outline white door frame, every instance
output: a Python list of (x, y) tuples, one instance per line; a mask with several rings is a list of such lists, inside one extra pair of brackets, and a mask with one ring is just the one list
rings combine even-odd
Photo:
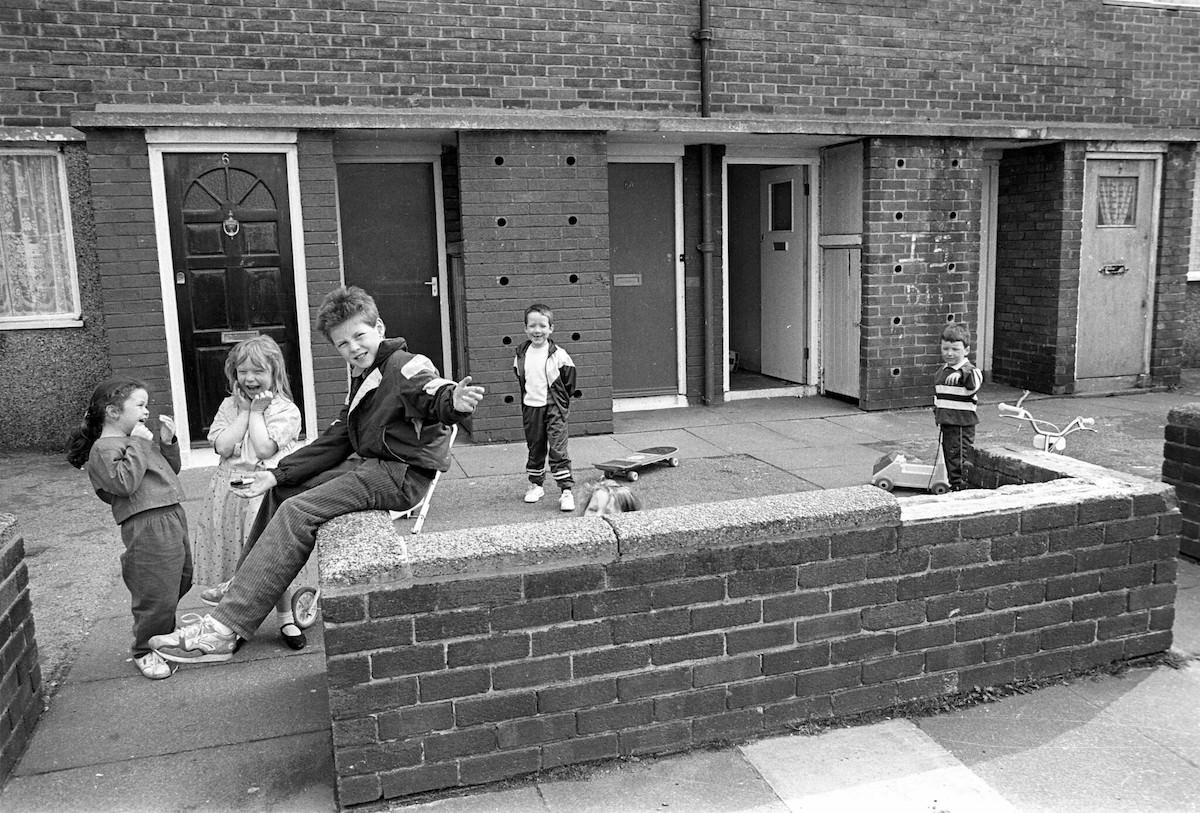
[(789, 396), (809, 396), (818, 394), (819, 356), (819, 314), (820, 282), (819, 277), (820, 241), (816, 238), (819, 226), (820, 158), (817, 150), (784, 150), (776, 151), (760, 148), (745, 150), (729, 147), (722, 161), (721, 174), (722, 205), (722, 255), (725, 265), (722, 275), (722, 359), (729, 358), (729, 277), (728, 166), (734, 165), (808, 166), (809, 185), (808, 230), (808, 297), (807, 310), (809, 358), (805, 364), (807, 384), (761, 390), (731, 391), (729, 363), (723, 363), (723, 400), (740, 400), (754, 398)]
[(671, 395), (613, 399), (613, 413), (687, 406), (685, 300), (683, 217), (683, 177), (682, 166), (684, 150), (683, 145), (656, 145), (629, 143), (609, 143), (607, 163), (644, 163), (669, 164), (673, 165), (674, 226), (675, 285), (674, 314), (676, 329), (676, 344), (677, 394)]
[[(441, 145), (436, 142), (426, 142), (344, 139), (334, 139), (334, 164), (365, 163), (389, 164), (410, 163), (430, 164), (433, 182), (436, 229), (437, 270), (439, 290), (439, 318), (443, 357), (436, 361), (439, 369), (446, 375), (453, 370), (450, 323), (450, 295), (445, 227), (443, 185), (441, 169)], [(342, 254), (344, 243), (341, 237), (340, 204), (340, 189), (336, 183), (334, 187), (338, 234), (339, 268), (344, 285), (344, 260)]]
[(974, 352), (976, 366), (986, 373), (990, 373), (992, 365), (995, 325), (995, 305), (999, 172), (1000, 154), (989, 151), (984, 154), (983, 171), (977, 320)]
[(190, 424), (184, 380), (182, 347), (176, 297), (165, 184), (164, 155), (171, 153), (200, 153), (223, 152), (284, 154), (286, 164), (294, 289), (300, 369), (303, 382), (304, 402), (301, 406), (309, 437), (315, 437), (317, 420), (310, 327), (307, 270), (305, 261), (303, 217), (301, 205), (296, 131), (286, 130), (231, 130), (227, 128), (163, 128), (146, 130), (155, 232), (171, 393), (183, 465), (188, 468), (215, 465), (220, 461), (210, 448), (192, 450), (190, 439)]

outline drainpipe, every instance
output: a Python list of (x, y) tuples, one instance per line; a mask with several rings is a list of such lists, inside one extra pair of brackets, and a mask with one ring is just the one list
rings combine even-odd
[[(713, 255), (715, 248), (713, 240), (712, 174), (712, 145), (704, 142), (701, 146), (701, 242), (697, 247), (700, 252), (702, 261), (703, 325), (704, 404), (713, 404), (716, 400), (716, 368), (714, 362), (715, 351), (713, 345), (715, 334), (714, 317), (713, 270)], [(700, 27), (691, 37), (699, 44), (700, 64), (700, 98), (702, 118), (709, 118), (711, 114), (710, 68), (708, 58), (708, 48), (713, 36), (709, 27), (709, 0), (700, 0)]]

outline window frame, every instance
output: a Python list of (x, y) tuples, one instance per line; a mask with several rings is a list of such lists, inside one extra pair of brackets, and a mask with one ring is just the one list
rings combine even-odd
[(68, 284), (71, 296), (71, 311), (63, 314), (41, 314), (25, 316), (7, 316), (0, 314), (0, 331), (57, 328), (74, 328), (83, 326), (78, 267), (74, 241), (74, 232), (66, 164), (62, 150), (54, 146), (28, 145), (14, 146), (0, 145), (0, 155), (30, 155), (50, 157), (54, 160), (57, 171), (57, 190), (64, 215), (63, 233), (65, 237), (65, 249), (67, 260)]

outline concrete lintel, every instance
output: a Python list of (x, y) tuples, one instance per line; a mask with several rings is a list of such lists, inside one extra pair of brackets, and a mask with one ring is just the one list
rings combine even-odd
[(16, 143), (20, 142), (41, 143), (53, 143), (76, 142), (84, 141), (86, 137), (84, 133), (72, 127), (31, 127), (0, 127), (0, 143)]
[(182, 127), (417, 130), (443, 132), (489, 130), (518, 131), (582, 131), (622, 133), (680, 143), (722, 142), (752, 136), (821, 135), (846, 139), (877, 136), (958, 137), (1032, 142), (1068, 140), (1166, 141), (1200, 142), (1200, 128), (1146, 128), (1077, 122), (977, 122), (841, 117), (747, 117), (725, 118), (628, 116), (579, 112), (428, 109), (389, 110), (365, 107), (331, 109), (293, 106), (132, 105), (98, 105), (94, 110), (72, 113), (71, 124), (81, 128), (137, 128)]

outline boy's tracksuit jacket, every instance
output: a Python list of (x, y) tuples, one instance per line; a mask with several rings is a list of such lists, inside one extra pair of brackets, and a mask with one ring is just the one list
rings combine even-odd
[[(572, 394), (575, 390), (576, 378), (576, 369), (565, 350), (560, 353), (557, 344), (551, 339), (547, 339), (548, 345), (546, 376), (548, 383), (548, 392), (547, 407), (557, 410), (564, 418), (568, 417)], [(514, 363), (514, 367), (521, 394), (521, 402), (523, 405), (526, 388), (525, 365), (525, 355), (532, 342), (526, 340), (517, 348)]]

